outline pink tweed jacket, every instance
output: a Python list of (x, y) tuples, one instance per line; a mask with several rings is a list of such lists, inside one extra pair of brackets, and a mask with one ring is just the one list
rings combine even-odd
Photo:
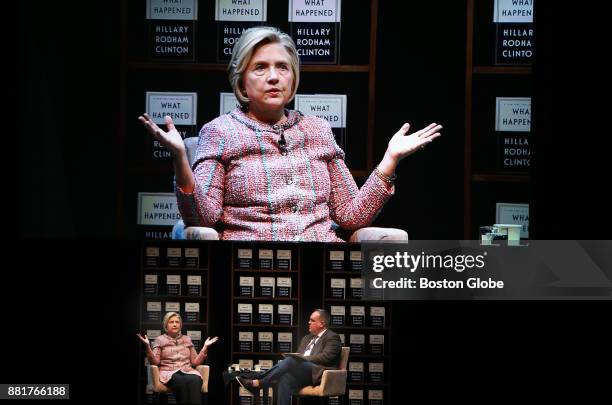
[(160, 380), (164, 385), (171, 379), (173, 374), (180, 370), (184, 373), (191, 374), (201, 377), (199, 372), (191, 367), (200, 365), (206, 359), (207, 355), (202, 351), (198, 355), (191, 340), (188, 336), (182, 335), (177, 341), (164, 334), (155, 339), (152, 349), (147, 351), (147, 356), (151, 364), (159, 366), (160, 372)]
[[(285, 111), (288, 119), (283, 125), (271, 126), (251, 119), (241, 110), (237, 109), (208, 122), (201, 130), (194, 163), (195, 191), (187, 194), (177, 187), (177, 198), (180, 211), (186, 226), (197, 225), (211, 227), (219, 222), (221, 239), (230, 240), (302, 241), (341, 242), (332, 229), (332, 219), (342, 228), (353, 230), (369, 225), (394, 191), (373, 172), (360, 190), (344, 162), (344, 153), (337, 144), (327, 121), (313, 116), (304, 116), (298, 111)], [(284, 149), (279, 144), (282, 135), (287, 143)]]

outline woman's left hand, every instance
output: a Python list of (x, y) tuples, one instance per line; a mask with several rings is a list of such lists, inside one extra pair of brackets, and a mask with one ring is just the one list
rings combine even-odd
[(390, 158), (397, 162), (409, 155), (423, 148), (441, 135), (438, 131), (443, 127), (435, 123), (433, 123), (422, 129), (409, 135), (406, 135), (410, 128), (410, 124), (405, 123), (389, 142), (387, 152)]
[(206, 348), (211, 345), (215, 343), (218, 339), (218, 337), (216, 337), (212, 338), (208, 337), (205, 342), (204, 345)]

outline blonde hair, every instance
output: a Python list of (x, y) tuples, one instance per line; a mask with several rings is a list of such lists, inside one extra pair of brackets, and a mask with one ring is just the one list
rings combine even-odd
[(228, 66), (228, 72), (230, 84), (237, 99), (243, 109), (248, 108), (249, 100), (243, 93), (243, 75), (253, 54), (257, 48), (263, 45), (271, 43), (278, 43), (282, 45), (288, 53), (290, 57), (290, 63), (294, 78), (290, 97), (287, 102), (292, 100), (296, 94), (299, 82), (299, 57), (294, 42), (291, 37), (287, 34), (274, 27), (258, 26), (245, 30), (233, 48), (232, 57)]
[(179, 319), (182, 328), (182, 319), (179, 313), (175, 312), (169, 312), (167, 313), (166, 313), (163, 319), (162, 323), (164, 331), (168, 330), (167, 329), (167, 325), (170, 319), (175, 316)]

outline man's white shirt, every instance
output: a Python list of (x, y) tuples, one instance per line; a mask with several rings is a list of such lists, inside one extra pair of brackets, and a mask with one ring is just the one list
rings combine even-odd
[(307, 349), (304, 353), (305, 356), (309, 356), (311, 353), (314, 346), (325, 332), (328, 330), (326, 329), (325, 329), (319, 333), (315, 338), (313, 338), (307, 347)]

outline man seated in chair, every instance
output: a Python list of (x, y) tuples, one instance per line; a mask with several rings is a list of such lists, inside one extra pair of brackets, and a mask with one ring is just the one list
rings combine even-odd
[(256, 396), (261, 388), (267, 389), (274, 383), (278, 383), (277, 393), (278, 405), (291, 405), (291, 395), (296, 393), (304, 386), (320, 384), (324, 370), (337, 369), (340, 360), (341, 342), (339, 335), (328, 329), (330, 318), (329, 311), (322, 309), (317, 309), (309, 316), (309, 334), (302, 339), (298, 349), (301, 356), (289, 356), (261, 375), (259, 379), (251, 380), (240, 377), (235, 377), (241, 386)]

